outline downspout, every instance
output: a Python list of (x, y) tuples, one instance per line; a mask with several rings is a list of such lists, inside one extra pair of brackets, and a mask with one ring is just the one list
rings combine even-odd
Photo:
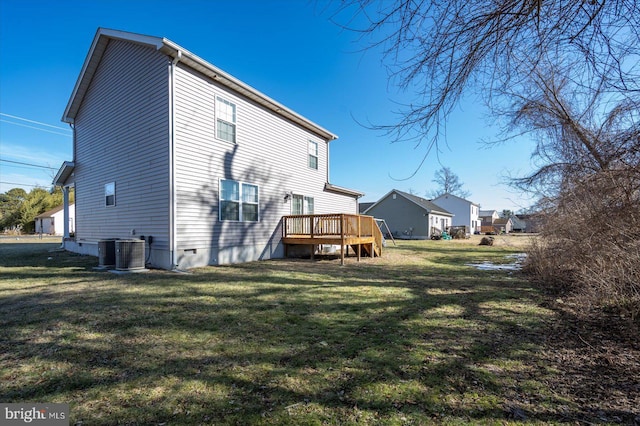
[(177, 214), (177, 192), (175, 188), (176, 184), (175, 177), (175, 155), (176, 151), (175, 142), (175, 69), (182, 56), (182, 52), (178, 49), (175, 57), (170, 63), (170, 117), (169, 123), (170, 143), (170, 174), (169, 178), (170, 182), (170, 215), (169, 219), (170, 225), (170, 237), (171, 263), (171, 269), (177, 269), (177, 222), (176, 218)]

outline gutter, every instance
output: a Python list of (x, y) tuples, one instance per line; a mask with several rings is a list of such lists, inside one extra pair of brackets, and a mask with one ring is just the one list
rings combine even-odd
[(170, 71), (169, 75), (170, 81), (169, 125), (170, 143), (170, 165), (169, 180), (170, 186), (169, 190), (170, 194), (170, 218), (169, 241), (171, 257), (171, 269), (177, 269), (177, 263), (177, 196), (175, 176), (175, 156), (176, 152), (175, 133), (175, 71), (177, 64), (182, 58), (182, 52), (177, 50), (173, 59), (170, 63)]

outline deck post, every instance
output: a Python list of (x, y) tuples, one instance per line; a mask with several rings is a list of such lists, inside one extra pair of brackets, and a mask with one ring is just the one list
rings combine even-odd
[(344, 265), (345, 254), (345, 250), (349, 250), (348, 249), (345, 245), (345, 215), (341, 213), (340, 218), (340, 222), (341, 244), (341, 265)]

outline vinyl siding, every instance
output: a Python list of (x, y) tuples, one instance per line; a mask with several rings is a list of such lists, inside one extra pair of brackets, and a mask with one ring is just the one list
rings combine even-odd
[[(75, 158), (76, 236), (79, 241), (109, 238), (132, 238), (131, 231), (135, 229), (135, 239), (142, 235), (154, 237), (154, 250), (168, 250), (169, 230), (169, 150), (168, 119), (169, 115), (168, 60), (166, 56), (150, 48), (123, 41), (110, 41), (82, 103), (75, 120), (76, 137)], [(116, 206), (105, 207), (104, 184), (116, 182)]]
[(416, 204), (399, 195), (393, 200), (394, 194), (390, 194), (381, 200), (374, 206), (368, 210), (366, 214), (373, 216), (379, 219), (384, 219), (394, 237), (403, 238), (409, 238), (409, 231), (412, 227), (411, 238), (428, 239), (429, 233), (428, 217), (426, 215), (427, 211)]
[[(266, 258), (282, 255), (274, 252), (279, 243), (281, 216), (291, 214), (291, 202), (283, 200), (286, 192), (314, 197), (315, 213), (356, 213), (357, 204), (354, 198), (324, 192), (324, 185), (327, 180), (327, 142), (319, 137), (221, 86), (216, 82), (180, 64), (175, 73), (175, 174), (177, 197), (178, 258), (183, 259), (179, 264), (193, 266), (204, 262), (213, 264)], [(219, 179), (230, 179), (259, 186), (259, 222), (241, 222), (219, 221), (218, 206)], [(216, 139), (215, 96), (220, 96), (236, 105), (236, 144)], [(318, 169), (309, 169), (307, 160), (309, 139), (318, 143)], [(198, 254), (194, 261), (184, 260), (184, 252)]]
[(453, 226), (465, 226), (469, 229), (472, 229), (472, 221), (477, 222), (479, 219), (478, 215), (479, 207), (466, 200), (454, 196), (444, 195), (432, 200), (434, 203), (439, 206), (454, 214), (453, 221)]

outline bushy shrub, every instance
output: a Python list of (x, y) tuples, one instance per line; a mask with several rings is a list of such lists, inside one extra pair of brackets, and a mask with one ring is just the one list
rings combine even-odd
[(555, 200), (554, 207), (544, 213), (545, 222), (541, 236), (530, 248), (524, 270), (558, 293), (569, 293), (578, 298), (585, 308), (613, 308), (636, 319), (640, 318), (640, 178), (632, 173), (607, 173), (600, 176), (592, 176), (564, 191), (562, 196)]

